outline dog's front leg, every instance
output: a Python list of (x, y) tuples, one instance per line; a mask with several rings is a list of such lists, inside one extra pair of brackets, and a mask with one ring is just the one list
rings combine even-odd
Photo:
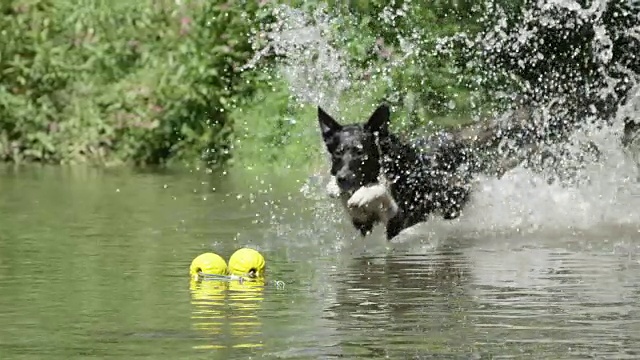
[(374, 214), (381, 221), (385, 223), (397, 214), (399, 209), (397, 204), (389, 192), (385, 184), (379, 183), (372, 185), (364, 186), (357, 190), (347, 201), (347, 206), (351, 208), (358, 208)]
[(374, 221), (368, 220), (364, 221), (357, 219), (353, 219), (352, 222), (353, 226), (360, 232), (362, 236), (365, 236), (371, 233), (373, 229), (374, 223)]
[(398, 205), (394, 199), (391, 195), (387, 193), (388, 196), (385, 196), (382, 200), (383, 207), (384, 211), (382, 219), (387, 224), (391, 219), (395, 217), (400, 213), (400, 209)]
[(402, 211), (398, 211), (394, 216), (389, 219), (386, 225), (386, 234), (387, 240), (391, 240), (407, 227), (404, 215), (403, 215)]
[(378, 202), (381, 197), (385, 196), (386, 188), (381, 184), (376, 184), (372, 185), (368, 185), (360, 187), (348, 200), (347, 204), (349, 207), (353, 207), (362, 208), (375, 203)]

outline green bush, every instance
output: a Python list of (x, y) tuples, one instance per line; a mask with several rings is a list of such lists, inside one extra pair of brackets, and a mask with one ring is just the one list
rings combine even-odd
[[(225, 164), (234, 156), (233, 164), (244, 166), (265, 165), (294, 166), (314, 160), (321, 151), (313, 105), (301, 107), (291, 95), (286, 83), (275, 76), (278, 70), (272, 54), (268, 54), (253, 69), (238, 70), (252, 59), (255, 51), (253, 31), (274, 22), (274, 1), (145, 0), (141, 2), (81, 0), (11, 0), (0, 3), (0, 154), (0, 161), (80, 162), (162, 164), (172, 161), (205, 161), (209, 167)], [(360, 120), (384, 97), (394, 105), (394, 126), (407, 133), (427, 132), (436, 127), (464, 124), (502, 107), (496, 92), (510, 93), (524, 82), (538, 79), (538, 73), (559, 73), (557, 69), (573, 69), (564, 58), (546, 62), (546, 67), (520, 66), (522, 61), (534, 60), (538, 48), (533, 40), (528, 53), (515, 53), (503, 45), (487, 51), (474, 36), (490, 33), (499, 24), (515, 39), (533, 2), (527, 0), (479, 2), (466, 0), (393, 1), (369, 0), (310, 2), (294, 0), (289, 5), (310, 13), (322, 7), (332, 20), (332, 28), (327, 35), (335, 48), (345, 51), (351, 86), (340, 98), (345, 119)], [(626, 25), (613, 15), (623, 13), (613, 6), (609, 17), (621, 24), (614, 44), (623, 43)], [(633, 67), (631, 51), (620, 51), (618, 44), (613, 55)], [(556, 48), (573, 48), (575, 44), (560, 39), (546, 50), (554, 54)], [(531, 88), (535, 94), (545, 86), (533, 82)], [(543, 35), (558, 37), (557, 31), (548, 28)], [(592, 81), (578, 71), (576, 77)], [(569, 63), (578, 66), (582, 60)]]
[(360, 71), (359, 76), (365, 86), (378, 86), (378, 90), (374, 92), (391, 101), (406, 117), (400, 127), (406, 131), (423, 131), (434, 125), (447, 126), (470, 122), (476, 116), (491, 109), (490, 94), (479, 83), (481, 76), (474, 64), (465, 60), (465, 43), (455, 37), (462, 32), (472, 36), (481, 28), (477, 22), (483, 9), (469, 1), (397, 1), (391, 2), (376, 0), (372, 1), (332, 2), (328, 12), (346, 19), (340, 23), (337, 33), (343, 34), (336, 40), (348, 49), (351, 61)]
[[(405, 6), (400, 2), (390, 3), (376, 0), (364, 2), (332, 2), (328, 3), (293, 1), (291, 5), (307, 14), (311, 26), (318, 11), (329, 14), (333, 28), (323, 35), (336, 49), (345, 50), (347, 57), (342, 59), (347, 65), (352, 87), (342, 94), (339, 100), (341, 112), (335, 115), (345, 121), (363, 121), (383, 97), (394, 103), (394, 126), (405, 132), (426, 132), (432, 129), (432, 125), (455, 125), (472, 120), (473, 116), (483, 110), (472, 102), (489, 104), (476, 99), (486, 95), (474, 82), (475, 68), (463, 66), (462, 49), (450, 47), (436, 50), (439, 40), (445, 36), (451, 36), (464, 29), (474, 30), (476, 17), (468, 16), (474, 13), (469, 4), (462, 6), (434, 1), (427, 6), (420, 2), (408, 3), (407, 16), (400, 16), (392, 23), (386, 23), (379, 19), (383, 9), (396, 11)], [(291, 94), (282, 80), (268, 82), (256, 96), (245, 102), (234, 111), (234, 118), (240, 119), (235, 130), (234, 164), (262, 170), (267, 166), (279, 168), (290, 167), (304, 167), (322, 160), (323, 148), (317, 128), (315, 104), (300, 105)], [(407, 55), (400, 38), (412, 39), (414, 52)], [(323, 84), (308, 84), (315, 91)], [(277, 76), (266, 71), (271, 79)]]
[(233, 154), (232, 165), (261, 172), (266, 169), (281, 170), (313, 170), (320, 161), (324, 151), (316, 120), (317, 112), (316, 107), (297, 103), (291, 94), (284, 80), (278, 78), (276, 74), (272, 74), (272, 79), (269, 83), (269, 87), (262, 87), (257, 90), (255, 95), (242, 101), (232, 114), (235, 121)]
[(212, 166), (226, 162), (230, 156), (233, 122), (229, 115), (237, 100), (252, 95), (254, 88), (251, 72), (240, 73), (237, 69), (253, 56), (249, 34), (252, 28), (268, 20), (268, 11), (255, 1), (241, 3), (208, 0), (185, 1), (179, 6), (173, 1), (126, 1), (13, 0), (2, 4), (0, 55), (0, 159), (7, 161), (39, 161), (60, 163), (90, 161), (106, 162), (131, 161), (140, 164), (161, 164), (173, 159), (184, 160), (202, 159)]

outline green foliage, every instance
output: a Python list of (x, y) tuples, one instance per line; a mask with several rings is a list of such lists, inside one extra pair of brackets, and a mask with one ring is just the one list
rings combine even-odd
[(397, 106), (407, 117), (400, 127), (407, 131), (423, 131), (433, 125), (449, 126), (471, 121), (475, 117), (490, 109), (489, 94), (479, 83), (481, 76), (471, 62), (466, 61), (464, 40), (456, 37), (463, 32), (471, 36), (481, 28), (476, 24), (482, 10), (472, 1), (397, 1), (391, 2), (374, 0), (368, 1), (332, 2), (328, 11), (345, 19), (336, 30), (342, 35), (339, 39), (340, 47), (348, 49), (351, 60), (360, 70), (360, 76), (366, 86), (378, 86), (377, 92)]
[(316, 106), (300, 105), (293, 99), (285, 82), (274, 74), (269, 74), (272, 80), (262, 82), (269, 85), (257, 89), (255, 95), (238, 104), (232, 115), (235, 120), (233, 156), (232, 164), (246, 169), (262, 171), (268, 168), (275, 170), (312, 170), (319, 162), (323, 153), (322, 143), (316, 121), (317, 111)]
[(71, 162), (84, 161), (107, 162), (121, 160), (144, 164), (161, 164), (171, 160), (191, 160), (201, 158), (211, 165), (222, 164), (229, 159), (233, 125), (229, 112), (238, 100), (251, 95), (254, 89), (250, 72), (239, 75), (237, 68), (245, 64), (253, 54), (248, 33), (253, 27), (268, 19), (268, 12), (255, 1), (238, 4), (222, 1), (184, 1), (179, 6), (173, 1), (143, 1), (137, 2), (86, 0), (76, 1), (52, 0), (13, 0), (2, 4), (0, 55), (0, 159), (15, 161)]
[[(341, 114), (334, 114), (344, 122), (364, 121), (382, 97), (390, 99), (394, 105), (394, 126), (406, 132), (427, 132), (438, 126), (450, 126), (472, 121), (473, 116), (481, 112), (480, 98), (485, 95), (475, 82), (474, 68), (465, 66), (462, 50), (451, 45), (438, 50), (440, 38), (454, 35), (461, 31), (476, 31), (471, 3), (434, 2), (428, 6), (420, 2), (395, 3), (381, 1), (351, 2), (330, 2), (327, 11), (330, 17), (338, 20), (330, 36), (336, 48), (347, 50), (347, 61), (354, 86), (340, 96)], [(242, 103), (232, 116), (238, 120), (235, 131), (234, 164), (245, 167), (263, 169), (267, 166), (273, 168), (302, 167), (322, 161), (323, 147), (317, 127), (315, 106), (299, 106), (291, 97), (286, 85), (280, 80), (272, 81), (270, 76), (263, 88), (251, 99)], [(322, 3), (293, 1), (291, 5), (308, 13), (315, 12)], [(405, 8), (407, 14), (387, 23), (380, 19), (385, 11), (396, 11)], [(402, 47), (404, 40), (411, 41), (411, 51)]]
[[(254, 57), (256, 39), (251, 32), (273, 22), (274, 1), (168, 0), (144, 0), (139, 2), (92, 0), (11, 0), (0, 3), (0, 155), (2, 161), (81, 162), (155, 164), (204, 161), (210, 167), (231, 163), (237, 166), (263, 168), (267, 164), (282, 168), (299, 167), (320, 160), (323, 152), (317, 128), (315, 106), (302, 106), (294, 100), (284, 80), (278, 79), (274, 56), (268, 55), (253, 70), (239, 70)], [(506, 89), (510, 81), (497, 71), (489, 76), (472, 38), (502, 21), (513, 27), (526, 0), (495, 0), (486, 4), (504, 9), (492, 16), (494, 10), (479, 2), (467, 0), (392, 1), (364, 0), (313, 2), (294, 0), (287, 3), (308, 13), (325, 6), (334, 27), (328, 36), (335, 47), (345, 51), (352, 87), (341, 96), (343, 113), (335, 115), (351, 121), (362, 121), (383, 97), (394, 105), (394, 127), (408, 133), (429, 132), (435, 127), (465, 124), (498, 108), (494, 92)]]

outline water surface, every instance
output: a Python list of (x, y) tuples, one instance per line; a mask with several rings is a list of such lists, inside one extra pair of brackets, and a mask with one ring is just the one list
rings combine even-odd
[[(2, 359), (86, 358), (221, 359), (257, 357), (295, 359), (362, 358), (476, 359), (505, 358), (585, 359), (592, 358), (640, 358), (640, 297), (639, 228), (637, 223), (608, 221), (580, 230), (540, 225), (529, 231), (495, 231), (489, 226), (480, 226), (473, 218), (450, 224), (435, 222), (423, 225), (391, 245), (383, 239), (381, 230), (363, 241), (320, 194), (306, 196), (301, 190), (304, 173), (264, 178), (236, 171), (226, 175), (202, 173), (148, 173), (48, 167), (0, 168), (0, 352)], [(203, 251), (215, 251), (226, 258), (241, 245), (260, 249), (268, 260), (268, 279), (285, 281), (284, 289), (277, 289), (271, 281), (264, 287), (217, 282), (190, 283), (187, 272), (191, 259)]]

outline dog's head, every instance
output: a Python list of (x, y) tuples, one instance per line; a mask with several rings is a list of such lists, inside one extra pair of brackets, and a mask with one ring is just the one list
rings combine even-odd
[(388, 106), (384, 103), (375, 110), (366, 123), (341, 125), (318, 106), (318, 119), (323, 139), (327, 149), (331, 156), (331, 173), (335, 178), (341, 192), (352, 193), (362, 186), (376, 182), (380, 173), (380, 154), (376, 139), (388, 133), (388, 126), (390, 114)]

